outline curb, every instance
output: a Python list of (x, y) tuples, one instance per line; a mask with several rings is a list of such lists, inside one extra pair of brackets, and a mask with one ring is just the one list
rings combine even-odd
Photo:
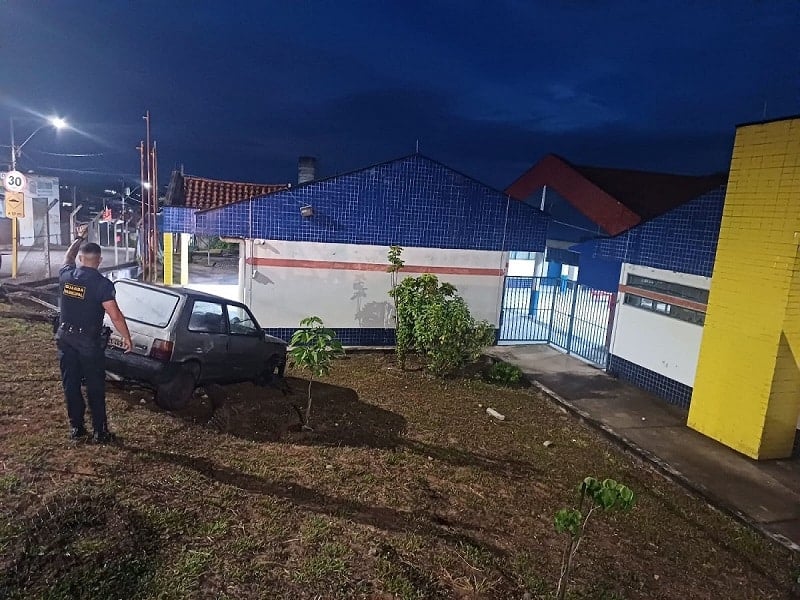
[(700, 497), (714, 508), (756, 531), (760, 533), (769, 540), (778, 544), (793, 552), (800, 552), (800, 545), (780, 534), (774, 533), (768, 530), (761, 524), (732, 506), (709, 491), (704, 486), (695, 483), (658, 456), (618, 433), (608, 426), (577, 407), (543, 384), (529, 376), (525, 375), (532, 385), (580, 420), (603, 434), (608, 440), (653, 466), (658, 473)]

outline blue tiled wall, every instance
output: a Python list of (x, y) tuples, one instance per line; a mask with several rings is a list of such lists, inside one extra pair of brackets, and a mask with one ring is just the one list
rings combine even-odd
[(710, 277), (712, 273), (723, 210), (725, 191), (724, 186), (698, 197), (681, 206), (616, 237), (593, 242), (593, 257), (598, 258), (613, 259), (645, 266)]
[[(395, 330), (387, 328), (333, 328), (338, 338), (344, 346), (361, 346), (384, 347), (393, 347), (395, 344)], [(265, 328), (266, 333), (282, 339), (289, 342), (297, 328)]]
[[(394, 347), (396, 341), (395, 334), (395, 330), (390, 328), (332, 328), (335, 333), (344, 346)], [(270, 335), (277, 337), (289, 342), (295, 332), (299, 328), (264, 328), (265, 332)], [(495, 329), (495, 342), (499, 339), (500, 329)]]
[(608, 372), (615, 376), (650, 392), (666, 400), (670, 403), (688, 409), (691, 401), (692, 389), (691, 387), (654, 372), (614, 355), (610, 355), (609, 360)]
[(610, 292), (617, 292), (619, 286), (619, 282), (621, 270), (621, 262), (609, 260), (593, 258), (591, 254), (583, 252), (580, 256), (579, 268), (577, 282), (595, 289)]
[(197, 209), (181, 207), (165, 206), (162, 213), (165, 232), (180, 233), (195, 233), (195, 215)]
[[(503, 250), (524, 248), (531, 251), (543, 251), (549, 218), (537, 209), (526, 205), (430, 159), (416, 155), (304, 185), (196, 215), (198, 232), (234, 237), (319, 242), (485, 250)], [(300, 206), (313, 206), (315, 216), (304, 219), (300, 214)], [(184, 225), (167, 219), (167, 231)]]

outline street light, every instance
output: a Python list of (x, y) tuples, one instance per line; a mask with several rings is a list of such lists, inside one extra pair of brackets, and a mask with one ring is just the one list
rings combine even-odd
[[(11, 144), (11, 168), (12, 174), (16, 169), (17, 160), (21, 155), (21, 150), (37, 133), (46, 127), (51, 126), (58, 130), (68, 126), (63, 118), (54, 116), (48, 119), (31, 133), (21, 144), (16, 145), (14, 135), (14, 122), (13, 117), (9, 117)], [(12, 279), (17, 279), (18, 261), (18, 216), (14, 215), (12, 219)], [(49, 251), (49, 218), (50, 206), (48, 206), (45, 216), (45, 223), (46, 235), (44, 244), (45, 246), (45, 258), (49, 277), (50, 272)]]
[(13, 117), (10, 118), (11, 148), (12, 170), (16, 170), (16, 161), (21, 155), (22, 148), (39, 132), (46, 127), (50, 126), (58, 130), (68, 127), (67, 123), (64, 118), (54, 116), (49, 118), (48, 120), (37, 128), (19, 145), (15, 145), (14, 136), (14, 124)]

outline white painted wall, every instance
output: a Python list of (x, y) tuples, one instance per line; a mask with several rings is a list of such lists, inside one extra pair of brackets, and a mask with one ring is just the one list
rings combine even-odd
[(509, 259), (507, 274), (511, 276), (530, 277), (534, 276), (535, 266), (535, 260), (527, 260)]
[[(689, 386), (693, 386), (703, 330), (701, 326), (689, 323), (664, 315), (623, 304), (621, 293), (618, 299), (611, 345), (611, 353), (624, 359)], [(705, 289), (710, 289), (711, 278), (623, 263), (620, 283), (624, 285), (629, 273)]]
[[(264, 327), (297, 327), (301, 319), (313, 315), (321, 317), (327, 326), (339, 328), (389, 328), (394, 326), (393, 309), (388, 294), (391, 283), (390, 273), (386, 272), (388, 247), (377, 246), (300, 242), (249, 240), (244, 243), (246, 257), (361, 263), (380, 266), (382, 270), (354, 270), (253, 265), (248, 264), (241, 270), (244, 299)], [(440, 280), (452, 283), (468, 303), (474, 317), (498, 325), (503, 281), (502, 275), (463, 275), (437, 274)], [(436, 267), (462, 267), (501, 270), (507, 264), (508, 254), (503, 252), (413, 248), (405, 248), (402, 257), (406, 264)]]
[(540, 277), (545, 275), (547, 271), (546, 264), (544, 260), (545, 255), (544, 252), (535, 253), (535, 258), (527, 259), (517, 259), (509, 258), (507, 270), (507, 276), (514, 276), (531, 277), (533, 276)]

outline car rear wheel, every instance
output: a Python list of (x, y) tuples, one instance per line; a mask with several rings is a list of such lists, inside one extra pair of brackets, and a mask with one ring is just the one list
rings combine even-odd
[(158, 385), (156, 389), (155, 402), (162, 408), (166, 410), (178, 410), (186, 406), (190, 400), (196, 387), (199, 376), (199, 369), (196, 365), (190, 364), (184, 364), (179, 366), (174, 375), (167, 381)]

